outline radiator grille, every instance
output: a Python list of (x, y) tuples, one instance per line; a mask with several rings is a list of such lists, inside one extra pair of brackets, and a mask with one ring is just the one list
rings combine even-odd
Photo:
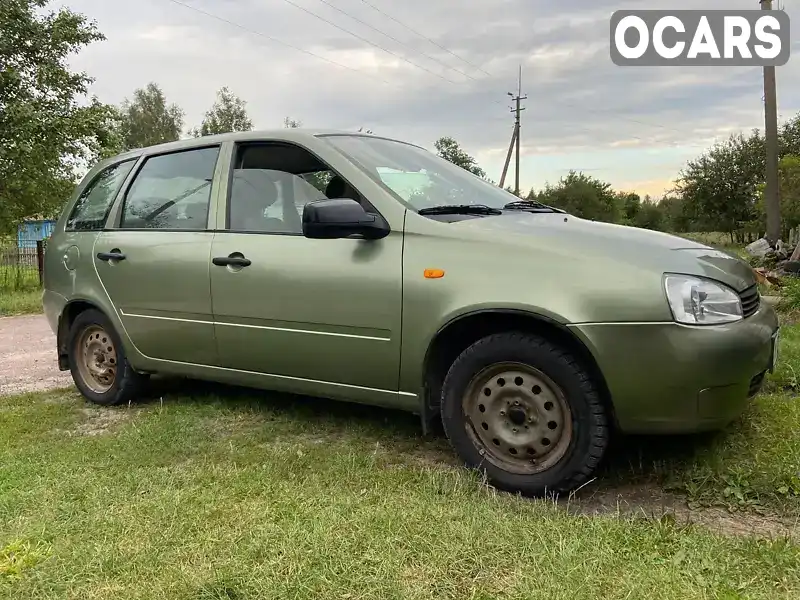
[(746, 318), (751, 316), (758, 311), (760, 304), (760, 296), (757, 285), (756, 284), (746, 289), (740, 293), (740, 297), (742, 304), (743, 317)]

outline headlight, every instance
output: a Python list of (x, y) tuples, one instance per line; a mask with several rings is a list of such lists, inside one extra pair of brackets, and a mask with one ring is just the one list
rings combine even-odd
[(721, 284), (695, 277), (682, 275), (667, 275), (664, 280), (665, 289), (668, 301), (675, 320), (680, 323), (695, 325), (710, 325), (733, 322), (743, 319), (742, 306), (739, 296), (731, 289)]

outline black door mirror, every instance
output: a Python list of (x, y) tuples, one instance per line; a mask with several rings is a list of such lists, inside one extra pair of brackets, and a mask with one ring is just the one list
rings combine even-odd
[(345, 198), (319, 200), (304, 205), (302, 228), (305, 237), (319, 239), (328, 239), (345, 238), (356, 235), (369, 239), (377, 239), (385, 237), (391, 231), (387, 223), (378, 215), (368, 213), (364, 210), (363, 206), (354, 200)]

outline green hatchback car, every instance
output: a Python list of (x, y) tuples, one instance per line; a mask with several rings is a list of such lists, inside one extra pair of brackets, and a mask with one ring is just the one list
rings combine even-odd
[(438, 420), (463, 464), (481, 471), (495, 487), (528, 495), (567, 492), (587, 481), (604, 455), (612, 432), (677, 433), (720, 428), (738, 416), (776, 362), (778, 323), (774, 309), (761, 301), (754, 273), (745, 261), (700, 244), (658, 232), (585, 220), (539, 203), (520, 199), (415, 145), (368, 134), (287, 129), (211, 136), (134, 150), (99, 163), (87, 174), (61, 216), (46, 249), (43, 304), (57, 341), (59, 367), (71, 372), (78, 390), (90, 401), (107, 406), (135, 399), (150, 374), (173, 375), (389, 407), (418, 413), (426, 430)]

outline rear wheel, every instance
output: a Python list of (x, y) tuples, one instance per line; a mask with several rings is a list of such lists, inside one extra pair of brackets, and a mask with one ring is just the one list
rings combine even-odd
[(485, 337), (469, 347), (456, 359), (445, 378), (442, 402), (442, 417), (445, 430), (455, 450), (468, 466), (484, 472), (492, 485), (501, 489), (532, 495), (570, 491), (587, 481), (601, 459), (608, 444), (609, 434), (606, 413), (595, 385), (573, 356), (544, 338), (522, 333), (503, 333)]
[(120, 340), (108, 318), (99, 310), (91, 309), (78, 314), (70, 329), (68, 345), (69, 351), (69, 365), (73, 380), (82, 395), (92, 402), (102, 405), (112, 405), (127, 402), (135, 397), (139, 393), (146, 378), (142, 375), (135, 372), (129, 364)]

